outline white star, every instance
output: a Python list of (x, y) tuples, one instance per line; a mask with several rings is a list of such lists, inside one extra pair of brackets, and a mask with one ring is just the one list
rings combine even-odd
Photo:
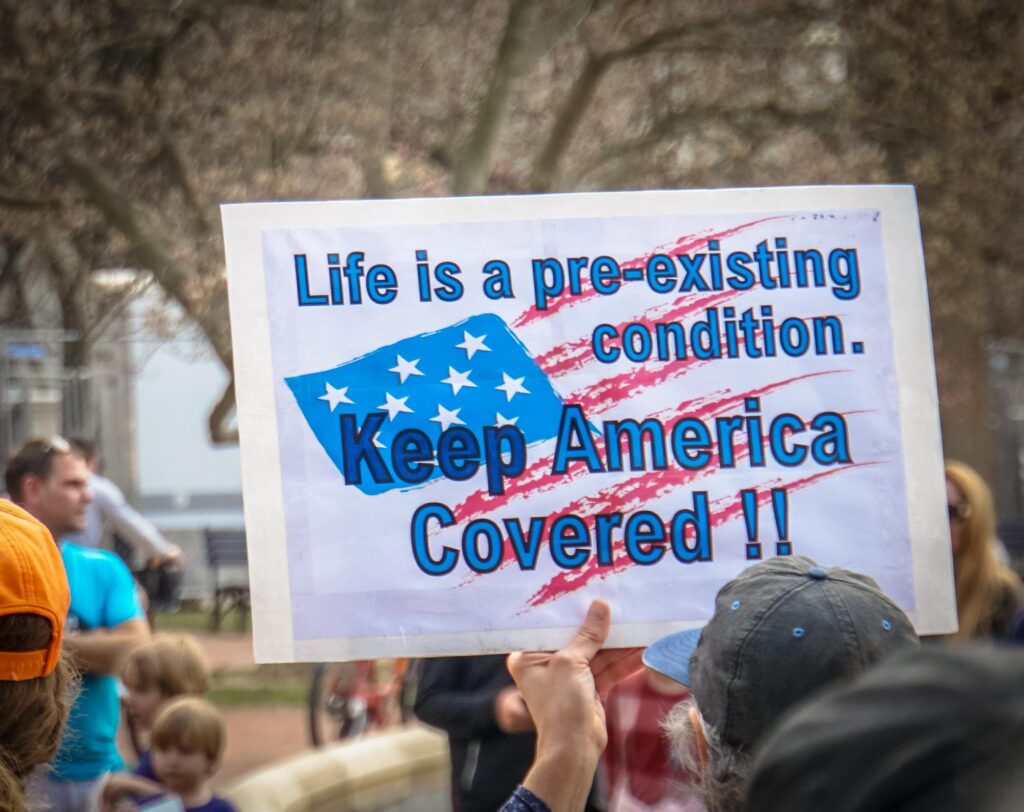
[(529, 391), (522, 384), (526, 377), (512, 378), (506, 373), (502, 371), (503, 384), (495, 387), (498, 390), (504, 391), (507, 397), (507, 401), (511, 401), (515, 395), (520, 393), (529, 394)]
[(440, 382), (451, 385), (453, 391), (453, 395), (457, 395), (462, 388), (469, 387), (475, 388), (476, 384), (469, 380), (469, 376), (473, 370), (468, 370), (465, 372), (458, 372), (453, 367), (449, 367), (449, 377)]
[(400, 355), (396, 355), (396, 366), (389, 369), (388, 371), (395, 372), (400, 376), (400, 383), (404, 383), (408, 377), (415, 375), (421, 377), (424, 373), (417, 368), (420, 359), (409, 361), (405, 359)]
[(372, 441), (374, 446), (380, 449), (385, 449), (388, 447), (381, 442), (378, 435), (375, 435)]
[(389, 416), (389, 422), (394, 420), (397, 415), (403, 412), (412, 413), (412, 409), (405, 404), (409, 397), (396, 398), (390, 395), (390, 393), (385, 392), (386, 402), (376, 407), (387, 411)]
[(510, 418), (504, 417), (500, 412), (496, 412), (495, 427), (510, 426), (515, 426), (518, 420), (518, 416)]
[(467, 331), (464, 331), (464, 342), (454, 346), (461, 348), (466, 351), (468, 359), (472, 359), (473, 355), (479, 351), (492, 351), (483, 343), (487, 336), (483, 335), (479, 337), (473, 336)]
[(331, 412), (335, 411), (336, 406), (342, 403), (351, 404), (354, 402), (346, 396), (349, 387), (334, 388), (330, 383), (325, 383), (325, 394), (321, 395), (318, 399), (325, 401), (329, 404)]
[(461, 407), (450, 411), (438, 403), (438, 415), (429, 419), (431, 421), (440, 423), (442, 431), (446, 430), (450, 425), (465, 425), (463, 420), (458, 417)]

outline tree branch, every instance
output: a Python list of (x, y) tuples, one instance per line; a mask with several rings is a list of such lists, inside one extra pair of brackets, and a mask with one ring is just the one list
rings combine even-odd
[(511, 0), (508, 16), (489, 84), (477, 110), (474, 126), (458, 157), (453, 175), (452, 190), (455, 195), (480, 194), (484, 192), (490, 171), (492, 153), (502, 126), (507, 116), (513, 84), (525, 67), (523, 52), (528, 47), (532, 0)]
[[(692, 118), (692, 110), (685, 113), (676, 113), (657, 119), (639, 136), (613, 144), (600, 152), (597, 156), (586, 163), (573, 175), (571, 183), (575, 185), (598, 168), (650, 149), (662, 141), (676, 134), (683, 125)], [(720, 113), (716, 108), (708, 108)]]
[(233, 372), (229, 369), (231, 378), (220, 398), (211, 411), (208, 418), (209, 435), (213, 444), (224, 444), (237, 443), (239, 439), (237, 426), (228, 426), (230, 417), (234, 414), (236, 406), (235, 395), (235, 382)]
[(128, 259), (134, 266), (150, 270), (160, 285), (195, 321), (209, 341), (214, 352), (229, 371), (232, 365), (232, 355), (229, 326), (225, 323), (222, 310), (212, 305), (223, 299), (223, 292), (212, 291), (205, 295), (201, 308), (190, 294), (190, 278), (185, 268), (174, 260), (168, 249), (169, 239), (147, 213), (116, 185), (115, 181), (93, 161), (80, 154), (65, 150), (62, 156), (66, 172), (79, 186), (87, 200), (103, 214), (107, 221), (129, 241)]
[(60, 306), (63, 328), (76, 337), (64, 345), (64, 365), (71, 368), (80, 368), (86, 365), (88, 353), (88, 344), (85, 338), (87, 331), (87, 303), (82, 284), (84, 275), (82, 259), (72, 243), (48, 225), (43, 231), (46, 260), (45, 265)]
[[(147, 214), (118, 188), (112, 178), (93, 162), (79, 154), (65, 152), (63, 158), (68, 173), (78, 184), (87, 198), (130, 243), (128, 255), (135, 266), (149, 269), (159, 283), (195, 322), (202, 331), (227, 371), (233, 376), (232, 355), (229, 326), (224, 319), (223, 292), (211, 291), (198, 308), (189, 293), (189, 278), (184, 268), (173, 260), (167, 247), (169, 241)], [(234, 390), (231, 384), (209, 416), (210, 439), (215, 443), (237, 442), (237, 432), (225, 426), (234, 404)]]
[(0, 267), (0, 295), (6, 287), (11, 290), (13, 301), (12, 312), (8, 314), (7, 326), (31, 328), (31, 311), (27, 303), (23, 280), (26, 265), (33, 251), (33, 245), (29, 242), (4, 237), (3, 242), (5, 246), (4, 259)]
[(567, 98), (550, 130), (544, 146), (531, 168), (529, 187), (536, 192), (547, 192), (559, 185), (556, 175), (557, 168), (588, 109), (601, 80), (613, 62), (605, 56), (596, 56), (591, 54), (574, 81)]
[(695, 106), (655, 119), (642, 135), (609, 146), (585, 164), (572, 177), (572, 183), (577, 184), (598, 168), (637, 155), (675, 136), (688, 125), (724, 122), (748, 135), (763, 131), (764, 118), (768, 118), (781, 127), (808, 127), (833, 150), (840, 149), (840, 124), (829, 109), (818, 109), (802, 111), (784, 109), (773, 102), (753, 107), (739, 107), (727, 110), (716, 106)]
[[(787, 2), (775, 9), (764, 9), (740, 15), (721, 15), (688, 21), (684, 24), (662, 29), (627, 45), (598, 54), (589, 53), (583, 68), (574, 81), (569, 93), (549, 131), (545, 144), (531, 168), (529, 185), (533, 191), (545, 192), (562, 186), (558, 168), (591, 104), (602, 80), (614, 64), (648, 54), (659, 48), (693, 35), (705, 37), (719, 27), (731, 31), (747, 22), (762, 22), (771, 17), (781, 15), (788, 21), (817, 19), (800, 5)], [(722, 50), (728, 47), (719, 43), (687, 45), (688, 50), (711, 48)]]
[(64, 168), (71, 179), (75, 181), (85, 196), (130, 243), (129, 253), (137, 265), (150, 269), (172, 296), (184, 306), (188, 307), (187, 274), (172, 261), (167, 246), (170, 241), (155, 233), (157, 229), (148, 214), (120, 189), (112, 177), (94, 161), (79, 153), (64, 149), (62, 156)]
[(208, 206), (186, 163), (180, 142), (172, 129), (162, 108), (158, 105), (155, 111), (156, 127), (161, 146), (161, 154), (182, 191), (185, 200), (193, 214), (197, 224), (204, 235), (208, 235), (211, 231)]
[(83, 338), (90, 343), (124, 312), (128, 305), (144, 293), (151, 285), (153, 281), (151, 276), (143, 274), (136, 274), (137, 278), (127, 285), (124, 289), (117, 292), (116, 296), (103, 302), (103, 310), (99, 317), (93, 321)]
[(551, 4), (537, 0), (510, 0), (509, 13), (488, 87), (477, 109), (474, 127), (456, 158), (452, 186), (454, 194), (481, 194), (485, 192), (490, 173), (493, 152), (503, 125), (508, 116), (513, 86), (533, 60), (548, 49), (562, 35), (578, 26), (592, 8), (592, 0), (573, 0), (569, 3)]
[(366, 145), (360, 157), (360, 166), (362, 170), (364, 185), (364, 196), (369, 199), (386, 199), (392, 197), (392, 190), (384, 168), (384, 156), (379, 146), (373, 145)]
[(38, 197), (27, 195), (22, 195), (6, 192), (0, 189), (0, 206), (16, 209), (25, 210), (35, 210), (58, 209), (62, 207), (62, 201), (56, 197)]

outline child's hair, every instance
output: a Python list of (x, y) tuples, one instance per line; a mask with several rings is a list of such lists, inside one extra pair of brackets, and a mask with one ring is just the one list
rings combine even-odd
[(119, 673), (126, 684), (147, 687), (156, 686), (165, 697), (173, 697), (190, 694), (195, 695), (205, 694), (208, 689), (208, 668), (201, 648), (194, 637), (187, 635), (159, 635), (133, 649), (127, 656)]
[(198, 751), (204, 753), (212, 763), (217, 763), (223, 751), (225, 736), (225, 725), (222, 715), (212, 704), (198, 697), (183, 697), (170, 702), (161, 709), (156, 718), (150, 737), (151, 748), (163, 750), (173, 748), (188, 751)]

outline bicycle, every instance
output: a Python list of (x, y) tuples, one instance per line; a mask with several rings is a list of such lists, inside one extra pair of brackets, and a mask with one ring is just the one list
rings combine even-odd
[(318, 747), (330, 741), (359, 736), (373, 730), (382, 730), (410, 719), (418, 670), (416, 661), (403, 658), (392, 660), (370, 660), (340, 663), (317, 663), (313, 668), (308, 699), (308, 719), (310, 740), (313, 746)]

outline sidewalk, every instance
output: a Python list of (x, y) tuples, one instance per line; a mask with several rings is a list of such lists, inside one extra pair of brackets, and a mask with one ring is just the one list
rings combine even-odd
[(220, 788), (225, 787), (238, 778), (259, 768), (309, 749), (307, 728), (304, 708), (296, 707), (255, 706), (251, 707), (233, 707), (223, 709), (228, 730), (226, 754), (222, 765), (216, 776), (215, 785)]

